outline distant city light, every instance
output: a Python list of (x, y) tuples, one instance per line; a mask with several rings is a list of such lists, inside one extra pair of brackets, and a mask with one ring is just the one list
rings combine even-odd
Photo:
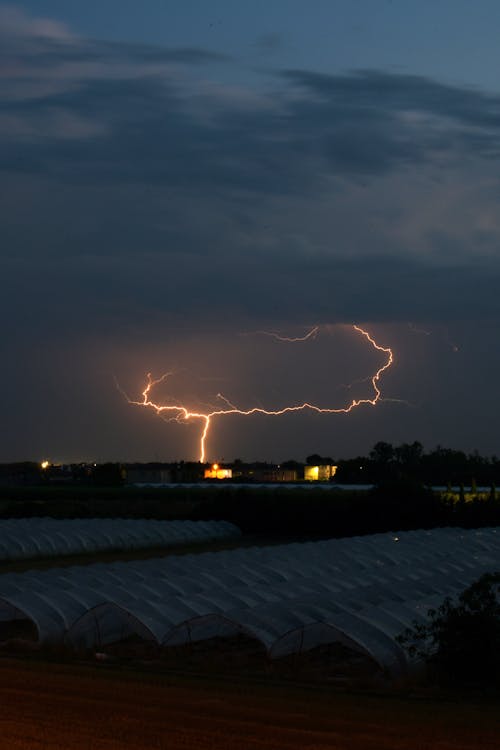
[(41, 462), (41, 467), (44, 471), (45, 470), (50, 467), (50, 462), (46, 460), (45, 460)]

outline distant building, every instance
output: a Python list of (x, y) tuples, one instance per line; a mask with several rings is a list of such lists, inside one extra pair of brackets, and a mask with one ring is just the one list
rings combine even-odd
[(167, 467), (140, 465), (132, 466), (126, 468), (126, 484), (167, 484), (173, 482), (172, 471), (170, 467)]
[(246, 463), (239, 461), (232, 464), (232, 478), (236, 481), (254, 483), (294, 482), (302, 479), (302, 467), (298, 464), (292, 466), (284, 465), (279, 465), (262, 462)]
[(337, 470), (337, 466), (325, 464), (326, 465), (308, 465), (304, 467), (304, 480), (309, 481), (330, 481), (334, 476)]
[(275, 480), (273, 481), (284, 482), (295, 482), (299, 480), (298, 471), (296, 468), (285, 468), (278, 466), (274, 472)]
[(148, 484), (157, 485), (173, 483), (194, 483), (204, 480), (226, 480), (259, 484), (276, 483), (288, 483), (306, 481), (311, 482), (315, 481), (326, 482), (332, 480), (338, 467), (325, 463), (319, 463), (315, 465), (304, 465), (295, 461), (287, 461), (280, 465), (263, 462), (245, 463), (239, 460), (231, 464), (203, 464), (199, 462), (182, 462), (168, 464), (160, 463), (136, 464), (128, 464), (122, 469), (126, 475), (125, 480), (127, 484)]
[(233, 473), (231, 468), (224, 467), (217, 464), (213, 464), (212, 466), (204, 470), (204, 479), (216, 479), (220, 480), (225, 479), (232, 479)]

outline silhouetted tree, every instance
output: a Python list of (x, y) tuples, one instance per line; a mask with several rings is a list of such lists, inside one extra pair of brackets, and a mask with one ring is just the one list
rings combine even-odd
[(420, 474), (420, 466), (423, 453), (423, 447), (421, 443), (417, 441), (410, 444), (405, 443), (395, 448), (394, 453), (395, 459), (401, 469), (403, 474), (407, 475), (410, 474), (415, 477)]
[(374, 446), (369, 455), (370, 459), (377, 464), (386, 465), (390, 463), (394, 460), (394, 449), (392, 444), (382, 441), (378, 441)]
[(332, 458), (319, 455), (320, 454), (312, 454), (306, 457), (306, 463), (309, 465), (332, 465), (334, 462)]
[(469, 683), (500, 686), (500, 572), (484, 575), (460, 594), (456, 605), (448, 597), (437, 610), (428, 610), (430, 621), (426, 624), (415, 623), (413, 628), (407, 629), (398, 639), (412, 656), (418, 656), (424, 659), (440, 682), (456, 684)]
[(392, 444), (383, 441), (379, 441), (374, 446), (369, 455), (372, 464), (373, 474), (373, 478), (375, 482), (388, 481), (392, 479), (395, 473), (394, 468), (395, 451)]

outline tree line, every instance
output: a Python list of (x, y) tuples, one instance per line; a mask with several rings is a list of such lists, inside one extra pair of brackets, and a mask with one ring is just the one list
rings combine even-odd
[(422, 444), (417, 441), (394, 446), (390, 442), (378, 441), (367, 456), (358, 456), (354, 458), (338, 460), (335, 479), (340, 483), (353, 484), (377, 484), (404, 479), (430, 486), (456, 487), (462, 485), (469, 488), (497, 485), (500, 481), (500, 459), (496, 456), (482, 456), (476, 451), (469, 454), (462, 451), (438, 446), (430, 452), (425, 452)]

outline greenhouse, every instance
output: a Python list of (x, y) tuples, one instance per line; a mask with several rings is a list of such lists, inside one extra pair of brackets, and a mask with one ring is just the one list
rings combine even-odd
[(18, 519), (0, 520), (0, 561), (11, 561), (34, 558), (62, 556), (103, 551), (127, 551), (159, 547), (168, 547), (184, 544), (200, 543), (239, 536), (241, 532), (235, 525), (224, 521), (165, 521), (142, 519), (78, 519), (24, 518)]
[(404, 676), (408, 668), (407, 657), (395, 637), (416, 620), (424, 621), (429, 608), (438, 606), (446, 596), (455, 596), (484, 573), (500, 569), (500, 528), (476, 530), (446, 529), (392, 533), (324, 541), (238, 549), (128, 562), (117, 562), (0, 575), (0, 639), (29, 637), (41, 644), (59, 644), (77, 651), (99, 651), (132, 638), (161, 649), (243, 634), (259, 643), (271, 659), (304, 652), (323, 644), (340, 644), (371, 659), (379, 668), (392, 677)]

